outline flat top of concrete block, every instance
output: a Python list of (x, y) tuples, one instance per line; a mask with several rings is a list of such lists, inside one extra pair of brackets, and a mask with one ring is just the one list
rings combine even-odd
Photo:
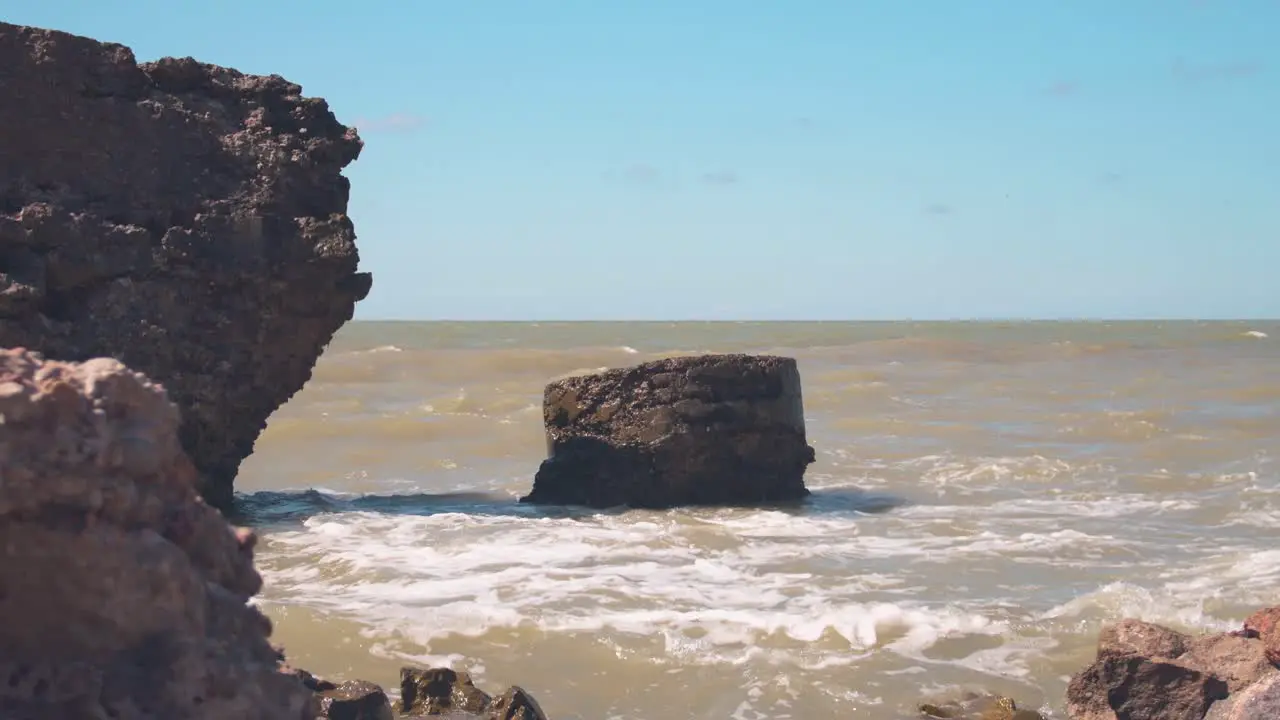
[(710, 354), (667, 358), (593, 374), (563, 378), (547, 384), (544, 399), (544, 420), (549, 433), (560, 438), (564, 432), (610, 438), (612, 442), (652, 442), (688, 424), (740, 429), (781, 424), (803, 433), (803, 413), (799, 373), (794, 358), (766, 355)]
[(726, 376), (754, 371), (773, 372), (794, 372), (798, 364), (793, 357), (736, 353), (713, 353), (663, 358), (621, 368), (612, 368), (600, 372), (562, 377), (549, 383), (548, 388), (554, 385), (573, 385), (585, 382), (615, 381), (630, 377), (638, 378), (668, 373), (681, 373), (693, 370), (711, 369), (723, 371)]

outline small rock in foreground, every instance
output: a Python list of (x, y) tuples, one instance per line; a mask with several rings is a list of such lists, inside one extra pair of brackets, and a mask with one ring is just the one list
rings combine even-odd
[[(438, 717), (450, 720), (548, 720), (534, 698), (521, 688), (513, 686), (494, 698), (476, 687), (469, 673), (445, 668), (429, 668), (404, 667), (401, 671), (401, 696), (396, 708), (402, 718)], [(332, 720), (391, 720), (395, 715), (384, 689), (371, 682), (356, 680), (339, 685), (318, 679), (303, 671), (295, 671), (296, 676), (308, 687), (319, 692), (322, 717)]]
[(1201, 720), (1212, 703), (1228, 696), (1226, 683), (1213, 675), (1188, 668), (1170, 661), (1136, 656), (1111, 655), (1103, 658), (1071, 678), (1067, 691), (1068, 713), (1073, 720), (1117, 720), (1122, 717), (1131, 720)]
[(746, 505), (800, 500), (809, 494), (802, 477), (815, 456), (806, 439), (800, 376), (794, 358), (733, 354), (670, 358), (597, 374), (565, 378), (548, 384), (544, 394), (544, 419), (549, 453), (536, 474), (532, 491), (520, 502), (605, 507), (665, 508), (694, 505)]
[(982, 695), (974, 693), (967, 693), (959, 698), (938, 704), (926, 703), (919, 706), (920, 715), (924, 718), (946, 720), (1046, 720), (1041, 714), (1032, 710), (1019, 709), (1012, 698), (998, 695)]
[(1156, 624), (1127, 619), (1102, 629), (1095, 662), (1071, 678), (1067, 693), (1068, 715), (1073, 720), (1255, 720), (1280, 718), (1280, 672), (1276, 668), (1280, 638), (1280, 608), (1268, 608), (1251, 615), (1240, 631), (1193, 637)]
[(394, 720), (391, 704), (384, 690), (376, 684), (364, 681), (357, 680), (343, 683), (320, 693), (320, 705), (322, 717), (332, 720)]

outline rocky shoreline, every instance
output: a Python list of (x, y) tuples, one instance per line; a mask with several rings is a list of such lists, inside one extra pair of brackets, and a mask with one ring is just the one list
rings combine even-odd
[[(388, 694), (369, 682), (328, 683), (286, 666), (284, 650), (270, 645), (271, 622), (248, 602), (263, 586), (252, 557), (257, 538), (251, 530), (233, 527), (196, 493), (197, 470), (179, 443), (179, 412), (161, 386), (113, 359), (99, 358), (80, 363), (55, 362), (25, 349), (0, 350), (0, 534), (6, 557), (0, 565), (0, 618), (0, 718), (11, 720), (289, 719), (392, 718)], [(546, 716), (527, 692), (515, 686), (493, 698), (474, 686), (468, 674), (448, 669), (403, 669), (399, 709), (404, 716), (476, 717), (486, 720), (545, 720)]]
[(1192, 636), (1152, 623), (1129, 619), (1105, 627), (1100, 634), (1095, 662), (1072, 677), (1067, 692), (1068, 716), (1073, 720), (1262, 720), (1280, 717), (1280, 607), (1269, 607), (1252, 614), (1237, 631)]
[(395, 718), (446, 717), (455, 720), (548, 720), (536, 700), (522, 688), (513, 686), (494, 697), (476, 687), (468, 673), (447, 668), (429, 668), (404, 667), (401, 671), (399, 698), (393, 703), (383, 688), (372, 682), (357, 680), (338, 684), (318, 679), (302, 671), (296, 672), (305, 685), (317, 693), (320, 716), (332, 720), (391, 720)]
[[(270, 644), (271, 622), (249, 603), (263, 584), (252, 562), (256, 535), (224, 520), (236, 471), (272, 413), (305, 384), (320, 353), (372, 284), (358, 264), (342, 169), (359, 155), (361, 142), (324, 104), (282, 78), (250, 76), (185, 58), (138, 64), (129, 48), (57, 32), (0, 23), (0, 86), (7, 95), (0, 134), (14, 139), (0, 167), (0, 348), (0, 395), (0, 531), (6, 554), (0, 573), (0, 719), (362, 719), (427, 716), (489, 720), (547, 720), (535, 699), (517, 686), (491, 697), (464, 672), (443, 668), (404, 668), (395, 704), (383, 687), (364, 680), (330, 683), (286, 666), (284, 651)], [(798, 370), (790, 358), (737, 355), (671, 359), (550, 384), (543, 402), (549, 452), (526, 502), (640, 507), (797, 501), (807, 494), (802, 475), (815, 456), (805, 437)], [(1072, 678), (1066, 700), (1071, 720), (1260, 720), (1280, 717), (1280, 606), (1255, 612), (1238, 631), (1195, 637), (1133, 619), (1103, 629), (1095, 661)], [(919, 717), (974, 720), (1044, 720), (1005, 697), (972, 695), (919, 705)]]

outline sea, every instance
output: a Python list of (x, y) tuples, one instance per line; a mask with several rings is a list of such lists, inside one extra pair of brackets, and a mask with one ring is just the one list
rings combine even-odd
[[(354, 322), (339, 332), (304, 389), (273, 415), (237, 480), (236, 520), (259, 530), (258, 565), (266, 581), (260, 602), (293, 664), (334, 680), (366, 679), (396, 690), (401, 665), (447, 666), (468, 671), (490, 693), (515, 683), (534, 694), (551, 720), (881, 720), (915, 717), (918, 703), (968, 690), (1003, 694), (1052, 718), (1062, 718), (1068, 677), (1091, 660), (1101, 626), (1131, 616), (1195, 632), (1231, 629), (1256, 607), (1280, 603), (1280, 322), (1187, 322), (824, 322), (538, 323)], [(809, 441), (818, 457), (805, 476), (813, 497), (799, 507), (605, 511), (520, 505), (546, 450), (540, 405), (545, 382), (665, 357), (710, 352), (772, 353), (798, 358)]]

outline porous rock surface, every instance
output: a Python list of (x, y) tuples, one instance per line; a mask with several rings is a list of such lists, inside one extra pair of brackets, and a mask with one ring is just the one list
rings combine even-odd
[(959, 697), (938, 703), (926, 703), (919, 705), (920, 717), (938, 720), (1046, 720), (1041, 713), (1027, 709), (1020, 709), (1012, 698), (1005, 696), (966, 692)]
[(546, 386), (543, 411), (549, 453), (537, 472), (532, 491), (521, 502), (605, 507), (622, 506), (660, 508), (687, 505), (739, 505), (797, 500), (809, 495), (802, 478), (815, 453), (806, 440), (800, 377), (794, 358), (730, 354), (669, 358), (596, 374), (559, 379)]
[(252, 561), (254, 535), (228, 525), (217, 510), (202, 502), (195, 490), (196, 471), (178, 440), (179, 413), (160, 387), (113, 359), (94, 359), (78, 365), (45, 360), (38, 354), (18, 349), (0, 351), (0, 633), (0, 718), (7, 720), (306, 720), (315, 716), (315, 697), (296, 677), (282, 671), (280, 653), (269, 644), (270, 622), (247, 602), (262, 585)]
[(339, 685), (328, 683), (329, 686), (319, 690), (321, 716), (330, 720), (395, 720), (391, 704), (384, 690), (379, 686), (370, 682), (357, 680), (345, 682)]
[(1095, 662), (1072, 677), (1067, 690), (1067, 709), (1071, 720), (1257, 720), (1280, 717), (1280, 671), (1276, 667), (1278, 634), (1275, 630), (1280, 608), (1268, 608), (1252, 615), (1240, 631), (1195, 637), (1155, 624), (1128, 618), (1103, 629), (1100, 635)]
[(442, 717), (448, 720), (548, 720), (535, 699), (519, 686), (512, 686), (495, 698), (476, 687), (469, 673), (448, 668), (427, 668), (404, 667), (401, 671), (401, 684), (399, 708), (403, 717)]
[(469, 673), (448, 668), (402, 667), (401, 671), (400, 694), (394, 710), (383, 688), (371, 682), (359, 680), (337, 684), (315, 677), (304, 671), (296, 671), (305, 685), (319, 694), (321, 717), (331, 720), (391, 720), (395, 717), (406, 718), (438, 718), (442, 720), (548, 720), (533, 696), (518, 686), (512, 686), (495, 698), (476, 687)]
[(340, 125), (323, 99), (302, 97), (300, 87), (277, 76), (254, 76), (184, 58), (138, 64), (129, 48), (64, 33), (0, 23), (0, 346), (33, 348), (61, 360), (113, 357), (163, 383), (182, 410), (181, 441), (201, 473), (201, 491), (212, 504), (227, 507), (240, 461), (249, 454), (268, 416), (303, 386), (323, 348), (372, 286), (370, 274), (358, 272), (354, 229), (346, 214), (349, 186), (340, 170), (358, 157), (362, 144), (354, 130)]

